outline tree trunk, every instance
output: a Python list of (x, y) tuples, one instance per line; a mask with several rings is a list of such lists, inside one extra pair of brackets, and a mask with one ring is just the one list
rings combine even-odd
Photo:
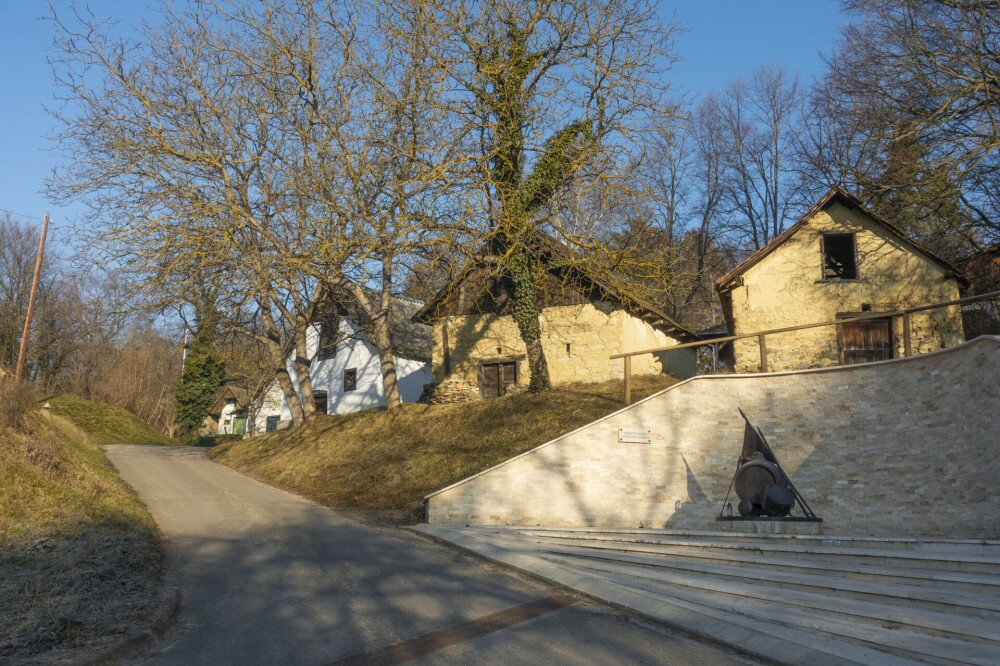
[(270, 341), (267, 345), (270, 359), (274, 367), (275, 377), (281, 389), (290, 412), (293, 427), (306, 421), (299, 395), (295, 388), (286, 364), (286, 358), (278, 342)]
[(308, 321), (296, 321), (295, 337), (295, 352), (292, 364), (298, 380), (301, 394), (301, 403), (304, 420), (310, 420), (316, 413), (315, 399), (311, 379), (311, 360), (308, 354), (308, 339), (307, 334), (309, 327)]
[(380, 356), (380, 367), (384, 391), (385, 405), (388, 410), (396, 409), (402, 402), (399, 390), (393, 347), (390, 332), (390, 322), (387, 312), (384, 316), (379, 316), (373, 322), (373, 328), (372, 335), (374, 344)]
[(551, 389), (551, 382), (543, 347), (541, 341), (541, 326), (536, 298), (535, 264), (524, 249), (520, 249), (510, 258), (508, 266), (513, 285), (513, 292), (511, 296), (511, 312), (517, 324), (522, 339), (525, 345), (530, 374), (529, 392), (539, 392)]
[(289, 409), (293, 427), (305, 422), (305, 415), (299, 394), (295, 387), (288, 369), (286, 350), (285, 346), (280, 343), (281, 336), (267, 303), (262, 300), (261, 312), (265, 335), (258, 338), (265, 344), (275, 373), (275, 377), (279, 384)]

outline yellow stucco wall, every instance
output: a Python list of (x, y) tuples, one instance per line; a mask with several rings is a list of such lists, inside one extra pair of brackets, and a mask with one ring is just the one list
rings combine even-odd
[[(605, 303), (545, 307), (540, 317), (543, 346), (553, 384), (576, 382), (598, 382), (622, 377), (622, 361), (608, 358), (621, 351), (674, 344), (675, 340), (638, 319)], [(531, 379), (525, 358), (526, 352), (515, 322), (511, 316), (478, 315), (445, 317), (435, 323), (432, 365), (434, 382), (441, 382), (445, 376), (444, 349), (444, 326), (448, 327), (448, 344), (452, 374), (474, 384), (478, 382), (478, 367), (480, 363), (518, 358), (519, 362), (519, 384), (526, 385)], [(651, 355), (633, 358), (632, 373), (637, 374), (654, 374), (662, 371), (659, 361)]]
[[(959, 298), (958, 284), (940, 265), (911, 250), (889, 232), (862, 213), (835, 202), (827, 209), (816, 213), (808, 223), (783, 244), (743, 274), (743, 284), (731, 290), (735, 334), (835, 319), (838, 313), (861, 312), (863, 304), (869, 304), (872, 313), (882, 312)], [(839, 362), (836, 326), (825, 327), (767, 336), (768, 370), (775, 371), (835, 365)], [(911, 342), (914, 354), (959, 344), (964, 340), (960, 309), (956, 306), (911, 316)], [(859, 280), (854, 281), (827, 281), (822, 279), (822, 234), (855, 232)], [(757, 340), (749, 339), (735, 342), (737, 372), (758, 371), (759, 355)], [(893, 323), (895, 356), (903, 356), (902, 324), (898, 320)]]

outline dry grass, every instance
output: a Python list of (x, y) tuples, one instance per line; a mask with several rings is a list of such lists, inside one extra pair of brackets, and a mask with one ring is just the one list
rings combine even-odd
[(58, 396), (47, 399), (53, 413), (67, 418), (90, 436), (91, 441), (99, 446), (118, 444), (164, 445), (172, 443), (170, 439), (155, 430), (126, 409), (105, 403), (68, 396)]
[(32, 385), (28, 382), (16, 384), (11, 377), (0, 375), (0, 428), (4, 427), (18, 429), (22, 427), (26, 415), (34, 411), (37, 406), (37, 396)]
[(132, 492), (122, 483), (92, 438), (64, 417), (36, 412), (29, 416), (22, 431), (0, 427), (0, 609), (0, 663), (35, 663), (78, 660), (81, 655), (143, 625), (161, 580), (162, 554), (152, 519)]
[[(623, 407), (621, 381), (602, 384), (571, 385), (539, 395), (519, 394), (477, 403), (450, 405), (407, 404), (395, 412), (373, 411), (343, 416), (321, 416), (301, 428), (219, 445), (208, 454), (214, 459), (263, 480), (303, 494), (334, 507), (360, 510), (397, 522), (416, 522), (421, 516), (423, 495), (505, 460)], [(644, 397), (677, 381), (667, 376), (637, 378), (636, 398)]]

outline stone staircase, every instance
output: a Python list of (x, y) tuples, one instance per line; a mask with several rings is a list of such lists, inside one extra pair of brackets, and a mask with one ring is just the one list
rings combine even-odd
[(470, 551), (591, 596), (763, 658), (783, 663), (866, 663), (1000, 664), (1000, 541), (739, 534), (712, 531), (638, 530), (420, 525), (416, 529)]

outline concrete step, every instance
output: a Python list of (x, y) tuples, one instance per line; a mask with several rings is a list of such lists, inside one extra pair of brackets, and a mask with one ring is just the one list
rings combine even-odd
[(925, 569), (914, 566), (887, 566), (846, 562), (828, 562), (821, 559), (770, 556), (748, 560), (742, 551), (704, 551), (653, 545), (617, 544), (610, 548), (588, 542), (577, 547), (563, 540), (557, 541), (529, 538), (497, 532), (480, 534), (480, 538), (492, 539), (509, 546), (531, 543), (537, 548), (553, 552), (573, 552), (582, 556), (605, 557), (610, 553), (616, 553), (621, 557), (633, 558), (637, 562), (652, 565), (664, 563), (694, 563), (698, 562), (746, 567), (751, 561), (756, 570), (772, 570), (824, 575), (831, 574), (854, 580), (881, 583), (903, 582), (910, 585), (958, 591), (978, 592), (991, 595), (1000, 595), (1000, 576), (984, 573), (951, 571), (935, 569)]
[[(951, 570), (949, 562), (990, 568), (994, 559), (989, 554), (870, 547), (873, 542), (823, 544), (818, 540), (797, 541), (757, 537), (730, 541), (709, 534), (685, 535), (644, 530), (589, 531), (543, 528), (442, 528), (427, 525), (427, 530), (484, 556), (696, 633), (783, 663), (867, 663), (1000, 664), (1000, 575), (987, 571)], [(895, 543), (896, 539), (885, 539), (879, 545)]]
[(636, 584), (630, 577), (610, 574), (593, 578), (624, 587), (658, 601), (674, 604), (683, 603), (696, 604), (703, 613), (710, 609), (719, 613), (718, 617), (736, 625), (742, 625), (747, 618), (758, 622), (758, 630), (774, 635), (779, 627), (812, 634), (815, 640), (826, 639), (823, 650), (830, 653), (845, 656), (847, 645), (878, 650), (878, 656), (865, 657), (862, 663), (877, 664), (889, 663), (893, 656), (923, 663), (949, 664), (970, 664), (993, 666), (1000, 662), (1000, 648), (992, 644), (945, 637), (896, 626), (888, 622), (881, 626), (873, 623), (862, 623), (810, 608), (792, 608), (785, 604), (705, 591), (695, 591), (681, 587), (664, 587), (653, 590)]
[(711, 641), (721, 643), (775, 663), (790, 665), (839, 666), (846, 664), (866, 664), (882, 666), (905, 666), (922, 662), (889, 654), (883, 651), (809, 631), (722, 610), (691, 600), (653, 595), (635, 588), (587, 575), (545, 560), (532, 553), (531, 548), (504, 548), (488, 535), (473, 534), (473, 530), (433, 525), (417, 525), (413, 529), (495, 562), (576, 590)]
[(614, 552), (580, 550), (571, 551), (546, 551), (556, 556), (567, 557), (580, 561), (606, 562), (631, 567), (640, 572), (644, 569), (701, 575), (719, 580), (733, 580), (784, 589), (812, 591), (822, 594), (833, 594), (849, 598), (952, 613), (958, 613), (987, 619), (1000, 623), (1000, 595), (988, 594), (930, 586), (923, 586), (897, 582), (880, 581), (876, 583), (831, 574), (824, 571), (805, 573), (748, 566), (718, 565), (695, 560), (691, 561), (657, 558), (639, 558)]
[(650, 540), (665, 540), (720, 541), (805, 546), (834, 546), (840, 548), (855, 548), (901, 550), (910, 550), (920, 552), (978, 554), (1000, 557), (1000, 540), (978, 539), (942, 539), (911, 537), (879, 537), (783, 534), (754, 534), (737, 532), (655, 529), (551, 528), (510, 527), (524, 534), (556, 537), (576, 534), (583, 536), (597, 534), (607, 537), (623, 536), (629, 538), (640, 536)]
[(994, 620), (913, 607), (904, 607), (836, 595), (780, 588), (734, 580), (721, 580), (698, 574), (660, 571), (606, 562), (581, 562), (573, 558), (560, 557), (559, 564), (597, 576), (627, 576), (635, 586), (657, 593), (682, 587), (694, 592), (774, 603), (793, 613), (809, 611), (838, 617), (845, 621), (883, 626), (887, 623), (896, 628), (958, 640), (994, 645), (1000, 657), (1000, 624)]
[(709, 540), (700, 541), (680, 539), (587, 535), (565, 535), (538, 537), (529, 534), (524, 536), (552, 544), (560, 543), (569, 545), (608, 549), (627, 550), (636, 546), (642, 546), (656, 550), (669, 549), (676, 553), (694, 556), (704, 553), (735, 553), (740, 555), (749, 563), (775, 556), (830, 563), (849, 563), (863, 565), (914, 567), (930, 570), (937, 570), (984, 573), (1000, 575), (1000, 557), (978, 554), (925, 552), (869, 548), (846, 548), (816, 545), (804, 546), (756, 542)]

